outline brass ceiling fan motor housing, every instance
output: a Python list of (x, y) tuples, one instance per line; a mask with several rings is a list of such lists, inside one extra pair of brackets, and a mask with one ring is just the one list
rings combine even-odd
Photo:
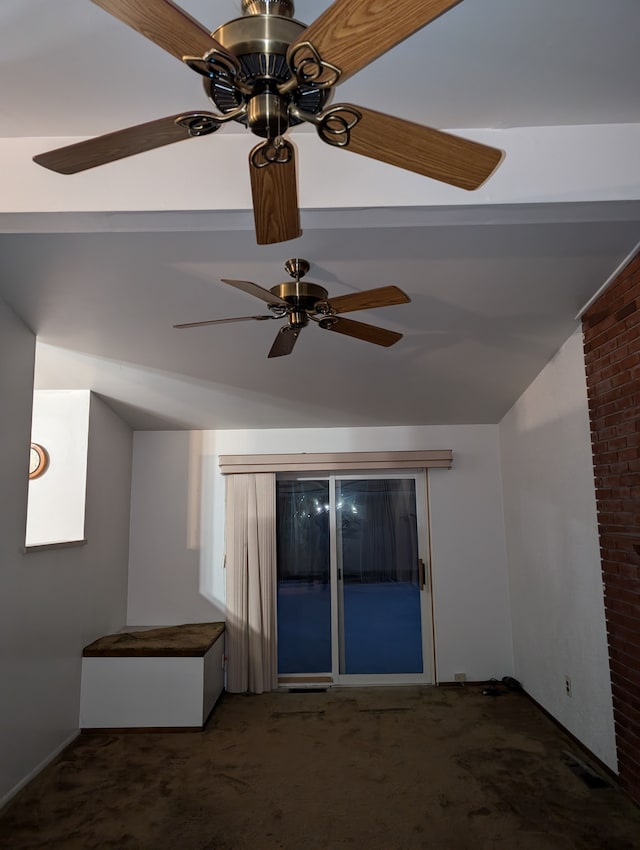
[(304, 282), (300, 280), (310, 270), (310, 264), (306, 259), (294, 258), (286, 261), (284, 265), (286, 271), (294, 280), (276, 285), (269, 290), (274, 296), (287, 302), (293, 309), (288, 312), (289, 327), (296, 329), (306, 326), (309, 321), (309, 316), (316, 313), (319, 302), (326, 302), (328, 291), (323, 287), (317, 284)]
[(254, 134), (263, 138), (274, 139), (284, 134), (291, 127), (302, 121), (290, 113), (288, 105), (292, 104), (308, 113), (317, 114), (325, 107), (331, 96), (331, 89), (324, 90), (302, 84), (283, 96), (276, 87), (290, 79), (291, 72), (285, 57), (289, 46), (306, 29), (306, 25), (292, 18), (294, 8), (291, 0), (243, 0), (242, 7), (243, 16), (226, 23), (210, 35), (238, 58), (241, 70), (240, 78), (251, 90), (243, 95), (221, 72), (204, 79), (204, 87), (208, 97), (222, 113), (228, 113), (238, 108), (245, 98), (248, 113), (234, 120), (249, 127)]
[(309, 313), (313, 314), (317, 312), (315, 308), (318, 302), (323, 302), (327, 299), (328, 291), (320, 285), (295, 280), (290, 282), (284, 282), (273, 287), (269, 291), (276, 296), (284, 300), (294, 308), (289, 314), (289, 322), (292, 327), (305, 327), (309, 321)]

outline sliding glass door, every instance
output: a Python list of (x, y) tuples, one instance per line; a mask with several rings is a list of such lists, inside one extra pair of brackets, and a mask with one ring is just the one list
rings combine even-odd
[(432, 681), (431, 610), (427, 568), (426, 485), (424, 473), (386, 474), (382, 475), (334, 476), (310, 479), (281, 478), (278, 483), (278, 651), (280, 676), (297, 675), (327, 677), (338, 683)]

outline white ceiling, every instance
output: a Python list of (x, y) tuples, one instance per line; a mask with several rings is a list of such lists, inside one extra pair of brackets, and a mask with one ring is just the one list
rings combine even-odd
[[(637, 122), (640, 118), (638, 42), (640, 23), (638, 0), (465, 0), (341, 86), (339, 99), (374, 107), (438, 127), (494, 127)], [(4, 81), (0, 111), (0, 136), (74, 136), (98, 134), (207, 104), (197, 77), (184, 65), (87, 0), (1, 0), (0, 11), (0, 78)], [(179, 5), (212, 29), (240, 15), (240, 0), (184, 0)], [(326, 0), (295, 0), (296, 18), (308, 24), (331, 3)]]
[[(259, 247), (246, 223), (211, 230), (199, 219), (178, 214), (164, 218), (161, 228), (121, 224), (118, 228), (60, 225), (53, 213), (36, 225), (0, 222), (0, 295), (39, 336), (38, 387), (90, 387), (100, 394), (136, 428), (227, 428), (497, 422), (578, 324), (575, 315), (640, 241), (640, 197), (621, 203), (613, 192), (601, 204), (571, 203), (559, 192), (552, 207), (533, 204), (486, 209), (459, 207), (454, 215), (416, 208), (410, 216), (378, 210), (378, 217), (355, 210), (303, 215), (304, 237), (293, 242)], [(358, 103), (441, 128), (493, 128), (640, 123), (640, 11), (636, 0), (466, 0), (348, 81), (334, 99)], [(207, 107), (197, 76), (87, 0), (4, 0), (0, 7), (0, 138), (89, 136), (185, 110)], [(278, 324), (249, 322), (177, 332), (173, 323), (263, 313), (263, 303), (218, 282), (221, 277), (248, 279), (268, 288), (286, 278), (281, 264), (296, 255), (311, 261), (309, 277), (335, 295), (393, 283), (407, 291), (412, 303), (352, 316), (405, 334), (395, 347), (384, 349), (312, 327), (305, 328), (291, 357), (266, 360)], [(239, 14), (239, 1), (183, 0), (182, 7), (212, 28)], [(329, 2), (298, 0), (295, 17), (309, 23)], [(13, 211), (28, 212), (16, 196)], [(211, 160), (212, 177), (224, 164)]]

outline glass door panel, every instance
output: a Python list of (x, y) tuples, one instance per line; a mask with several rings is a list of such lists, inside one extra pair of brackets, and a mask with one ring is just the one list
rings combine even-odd
[(327, 480), (285, 480), (277, 480), (277, 576), (278, 674), (315, 673), (331, 672), (332, 667), (331, 635), (332, 631), (330, 582), (329, 484)]
[(342, 479), (335, 482), (336, 525), (340, 647), (339, 674), (420, 674), (423, 670), (421, 610), (421, 579), (419, 565), (415, 478)]

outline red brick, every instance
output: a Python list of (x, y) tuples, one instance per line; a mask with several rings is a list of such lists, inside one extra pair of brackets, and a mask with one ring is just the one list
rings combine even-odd
[(606, 441), (606, 445), (608, 450), (615, 450), (627, 447), (627, 441), (626, 436), (616, 436)]
[(636, 580), (616, 575), (617, 576), (606, 577), (605, 580), (608, 586), (610, 585), (638, 593), (640, 593), (640, 580)]
[(624, 500), (629, 499), (632, 495), (630, 487), (610, 487), (612, 488), (601, 489), (596, 491), (596, 496), (600, 502), (601, 499)]
[(640, 712), (640, 686), (636, 686), (630, 685), (629, 688), (624, 688), (617, 684), (612, 684), (612, 694), (617, 698), (625, 697), (628, 702), (628, 705), (634, 709)]
[(632, 752), (626, 750), (621, 755), (619, 752), (619, 765), (621, 774), (622, 776), (622, 769), (623, 765), (625, 769), (625, 774), (628, 773), (633, 774), (637, 777), (640, 776), (640, 763), (637, 756)]
[[(614, 319), (616, 322), (620, 322), (624, 320), (632, 314), (637, 311), (637, 305), (635, 300), (631, 300), (623, 306), (616, 310), (614, 314)], [(620, 300), (622, 301), (622, 297)]]
[(600, 543), (606, 624), (608, 639), (620, 777), (625, 788), (640, 802), (640, 253), (627, 264), (607, 289), (591, 306), (583, 318), (583, 342)]
[(611, 385), (615, 387), (621, 386), (631, 382), (631, 373), (630, 369), (625, 369), (627, 370), (622, 370), (617, 374), (611, 378)]
[[(630, 630), (640, 630), (640, 617), (634, 613), (628, 616), (607, 606), (607, 622), (611, 625), (619, 625)], [(640, 684), (640, 669), (637, 670), (639, 681)]]
[[(607, 596), (606, 600), (607, 612), (609, 618), (609, 622), (613, 625), (617, 622), (625, 622), (630, 623), (637, 620), (636, 627), (640, 632), (640, 606), (636, 603), (613, 598), (612, 596)], [(636, 657), (635, 652), (627, 647), (619, 649), (624, 654), (636, 659), (636, 663), (640, 666), (640, 654)], [(612, 650), (611, 656), (614, 657), (614, 651)]]
[[(611, 674), (612, 689), (615, 687), (629, 694), (636, 695), (640, 689), (640, 683), (637, 675), (630, 674), (627, 666), (616, 659), (610, 658)], [(622, 708), (619, 705), (613, 707)]]
[(614, 718), (616, 733), (634, 745), (634, 749), (640, 752), (640, 726), (633, 719), (629, 717), (629, 713), (633, 714), (633, 712), (623, 713), (618, 709), (614, 709)]

